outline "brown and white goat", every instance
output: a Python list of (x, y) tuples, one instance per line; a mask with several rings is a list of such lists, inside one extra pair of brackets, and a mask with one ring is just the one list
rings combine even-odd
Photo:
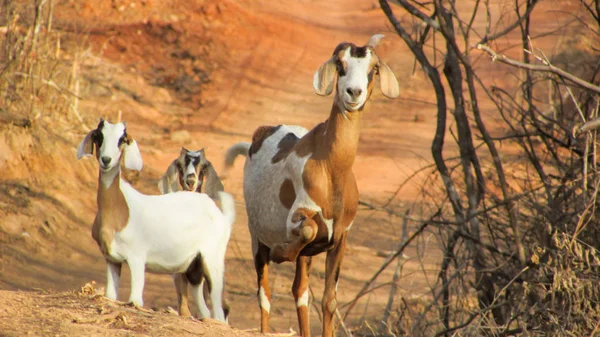
[(332, 92), (337, 78), (336, 92), (329, 118), (309, 131), (298, 126), (262, 126), (255, 131), (251, 143), (238, 143), (229, 148), (226, 155), (226, 168), (231, 167), (236, 156), (240, 154), (246, 155), (243, 186), (259, 289), (259, 303), (261, 310), (261, 332), (269, 331), (268, 321), (271, 297), (268, 282), (268, 265), (271, 260), (275, 262), (296, 261), (296, 272), (292, 290), (296, 302), (300, 333), (304, 336), (310, 336), (308, 316), (308, 280), (310, 265), (310, 257), (327, 251), (325, 286), (322, 302), (323, 318), (323, 337), (333, 337), (333, 316), (337, 306), (336, 295), (338, 278), (346, 244), (346, 236), (354, 220), (358, 203), (358, 191), (352, 169), (359, 142), (360, 122), (365, 104), (372, 93), (375, 75), (379, 75), (381, 90), (386, 97), (395, 98), (399, 93), (398, 83), (392, 71), (376, 54), (375, 48), (383, 35), (374, 35), (365, 46), (359, 47), (351, 43), (341, 43), (335, 49), (331, 58), (318, 69), (314, 76), (313, 86), (318, 95), (328, 95)]
[(204, 193), (208, 194), (211, 198), (216, 199), (219, 192), (224, 190), (223, 185), (211, 162), (207, 159), (205, 150), (191, 151), (182, 147), (178, 158), (173, 161), (159, 182), (158, 186), (161, 193), (164, 194), (180, 190)]
[[(202, 291), (203, 283), (208, 283), (213, 309), (212, 317), (222, 321), (226, 319), (222, 304), (222, 297), (224, 282), (225, 254), (235, 216), (235, 205), (232, 196), (224, 192), (218, 192), (223, 212), (216, 205), (214, 201), (205, 194), (184, 191), (162, 195), (145, 195), (139, 192), (121, 178), (121, 159), (126, 168), (138, 171), (142, 170), (143, 162), (136, 142), (126, 131), (125, 123), (110, 124), (102, 119), (96, 129), (89, 132), (78, 146), (77, 159), (95, 154), (99, 164), (99, 173), (97, 199), (98, 209), (92, 230), (92, 236), (99, 246), (106, 260), (107, 266), (106, 296), (111, 299), (117, 299), (122, 264), (127, 262), (131, 275), (131, 289), (129, 301), (143, 307), (143, 291), (146, 271), (162, 274), (184, 274), (182, 280), (189, 281), (192, 287), (192, 294), (198, 305), (198, 309), (203, 317), (210, 316)], [(181, 315), (189, 314), (186, 285), (177, 287)]]

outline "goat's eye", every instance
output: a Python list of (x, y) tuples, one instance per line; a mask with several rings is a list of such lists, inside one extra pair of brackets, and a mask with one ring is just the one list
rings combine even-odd
[(118, 142), (118, 144), (119, 146), (123, 144), (126, 140), (126, 135), (122, 135)]

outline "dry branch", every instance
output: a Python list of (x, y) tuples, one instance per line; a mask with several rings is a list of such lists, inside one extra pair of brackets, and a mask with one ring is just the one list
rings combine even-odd
[(496, 61), (516, 67), (529, 70), (535, 71), (552, 73), (593, 92), (600, 94), (600, 87), (590, 83), (576, 76), (550, 64), (544, 65), (537, 65), (525, 63), (512, 59), (503, 54), (499, 54), (486, 45), (478, 44), (477, 49), (485, 51), (492, 56), (492, 61)]
[[(354, 307), (359, 299), (366, 294), (373, 283), (379, 276), (397, 257), (401, 255), (406, 247), (417, 237), (422, 233), (429, 224), (429, 222), (423, 222), (418, 228), (406, 241), (402, 243), (398, 250), (385, 261), (377, 272), (367, 281), (363, 287), (358, 293), (353, 300), (348, 303), (348, 308), (342, 319), (345, 320), (349, 313)], [(438, 215), (437, 212), (434, 217)]]

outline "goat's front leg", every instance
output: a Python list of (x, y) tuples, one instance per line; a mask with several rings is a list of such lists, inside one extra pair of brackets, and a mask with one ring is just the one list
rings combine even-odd
[(130, 303), (136, 306), (143, 307), (143, 292), (145, 280), (145, 262), (140, 259), (128, 259), (127, 262), (130, 269), (131, 277), (131, 290), (129, 300)]
[(323, 323), (323, 337), (334, 337), (333, 324), (333, 318), (335, 311), (337, 308), (337, 285), (341, 266), (346, 246), (346, 233), (344, 233), (340, 239), (339, 243), (327, 252), (326, 263), (325, 289), (322, 301)]
[(182, 273), (173, 275), (175, 285), (178, 299), (179, 315), (183, 317), (190, 317), (191, 313), (189, 309), (188, 294), (188, 281), (186, 275)]
[(296, 301), (297, 313), (298, 318), (300, 335), (304, 337), (310, 337), (310, 328), (308, 311), (309, 299), (309, 278), (311, 262), (311, 257), (299, 256), (297, 259), (295, 277), (292, 289), (293, 296)]
[(271, 259), (278, 264), (286, 261), (295, 261), (297, 258), (300, 252), (306, 245), (314, 240), (318, 231), (318, 225), (314, 219), (314, 216), (318, 214), (315, 211), (303, 208), (300, 208), (294, 212), (291, 219), (292, 223), (300, 222), (300, 225), (291, 232), (297, 237), (292, 241), (286, 244), (275, 246), (271, 253)]
[(117, 300), (118, 296), (118, 292), (120, 280), (121, 271), (122, 263), (114, 263), (107, 260), (107, 279), (105, 295), (108, 298), (112, 300)]

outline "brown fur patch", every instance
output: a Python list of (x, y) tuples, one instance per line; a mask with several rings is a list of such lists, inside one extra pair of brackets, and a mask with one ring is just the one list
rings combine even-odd
[(282, 125), (276, 126), (262, 126), (256, 129), (253, 135), (252, 139), (252, 143), (249, 149), (248, 156), (251, 158), (253, 154), (259, 151), (265, 139), (267, 138), (277, 131)]
[(290, 132), (283, 137), (278, 144), (278, 152), (274, 155), (272, 159), (272, 163), (274, 164), (286, 158), (291, 151), (295, 144), (298, 142), (299, 138), (295, 134)]
[(332, 241), (328, 237), (328, 230), (321, 216), (312, 217), (318, 227), (317, 233), (313, 241), (303, 248), (301, 255), (311, 256), (329, 249), (339, 238), (355, 216), (358, 202), (358, 192), (355, 179), (351, 169), (356, 154), (360, 129), (359, 121), (362, 112), (353, 112), (345, 117), (339, 110), (338, 106), (334, 103), (329, 119), (314, 128), (300, 140), (293, 150), (301, 157), (310, 156), (305, 165), (303, 172), (303, 178), (304, 188), (312, 200), (321, 207), (323, 218), (334, 220)]
[(285, 179), (280, 188), (279, 197), (280, 200), (283, 206), (288, 209), (292, 209), (291, 208), (296, 198), (296, 195), (293, 183), (290, 179)]
[(115, 179), (108, 188), (105, 188), (99, 178), (98, 184), (99, 184), (97, 199), (98, 207), (98, 212), (92, 228), (92, 236), (98, 244), (102, 252), (105, 256), (109, 253), (111, 244), (113, 240), (115, 232), (120, 232), (127, 225), (129, 218), (129, 208), (126, 202), (123, 194), (120, 188), (120, 180), (118, 174)]

